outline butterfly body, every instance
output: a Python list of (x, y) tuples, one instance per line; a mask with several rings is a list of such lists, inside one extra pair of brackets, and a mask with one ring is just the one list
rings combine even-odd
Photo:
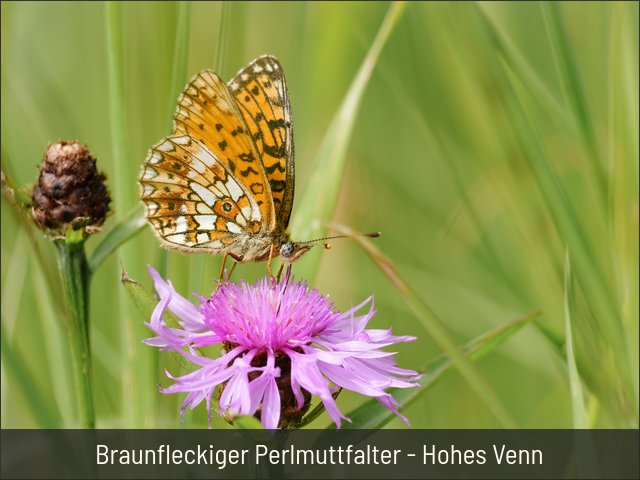
[(141, 197), (146, 207), (147, 218), (164, 247), (184, 252), (228, 255), (238, 262), (270, 260), (279, 255), (291, 263), (311, 247), (290, 241), (286, 231), (293, 203), (294, 189), (294, 153), (290, 106), (283, 69), (274, 57), (262, 56), (253, 61), (226, 84), (211, 70), (203, 70), (193, 77), (179, 98), (174, 120), (174, 132), (151, 148), (140, 177)]

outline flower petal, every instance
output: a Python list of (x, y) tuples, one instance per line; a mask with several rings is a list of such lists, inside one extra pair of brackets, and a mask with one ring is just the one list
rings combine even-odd
[[(203, 331), (206, 327), (203, 316), (197, 308), (190, 302), (182, 296), (176, 294), (169, 305), (169, 310), (177, 316), (182, 327), (186, 330), (194, 332)], [(155, 289), (162, 299), (169, 291), (173, 289), (171, 282), (166, 282), (157, 271), (148, 265), (148, 270), (154, 282)]]

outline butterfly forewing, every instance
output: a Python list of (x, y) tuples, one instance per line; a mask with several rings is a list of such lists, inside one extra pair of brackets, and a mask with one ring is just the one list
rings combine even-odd
[(282, 231), (286, 230), (292, 208), (294, 189), (294, 158), (293, 135), (290, 107), (286, 83), (282, 67), (274, 57), (264, 56), (255, 60), (236, 75), (228, 85), (238, 104), (257, 148), (269, 182), (277, 220), (277, 225)]
[(225, 83), (213, 72), (205, 70), (194, 76), (180, 97), (174, 120), (176, 134), (188, 134), (206, 146), (212, 154), (220, 160), (248, 189), (261, 210), (264, 230), (272, 231), (275, 218), (270, 190), (255, 143), (248, 133), (248, 127)]
[(245, 231), (256, 233), (260, 230), (261, 212), (255, 200), (248, 193), (246, 188), (216, 156), (212, 154), (204, 144), (188, 135), (178, 135), (168, 137), (152, 148), (140, 180), (143, 188), (142, 198), (147, 208), (147, 217), (167, 246), (184, 250), (222, 252), (240, 234)]

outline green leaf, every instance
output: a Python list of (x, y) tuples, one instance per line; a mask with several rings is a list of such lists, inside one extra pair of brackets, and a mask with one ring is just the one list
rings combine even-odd
[[(142, 315), (144, 321), (149, 321), (154, 310), (158, 302), (140, 283), (130, 278), (124, 270), (121, 273), (121, 281), (126, 291), (133, 302), (136, 308)], [(170, 311), (166, 310), (163, 315), (163, 319), (168, 326), (174, 328), (181, 328), (178, 320)], [(172, 351), (173, 358), (187, 371), (193, 371), (193, 364), (190, 363), (183, 357), (179, 353)]]
[[(307, 425), (320, 416), (325, 410), (324, 403), (320, 401), (316, 405), (311, 411), (304, 416), (297, 428), (301, 428)], [(342, 390), (342, 388), (340, 388), (333, 393), (332, 392), (332, 396), (334, 400), (338, 397)]]
[(252, 416), (239, 416), (233, 419), (233, 424), (237, 429), (255, 430), (263, 430), (264, 428), (260, 422), (256, 417)]
[[(540, 315), (540, 312), (535, 312), (509, 322), (502, 326), (479, 336), (467, 343), (461, 350), (466, 359), (476, 361), (492, 352), (505, 342), (510, 337), (535, 318)], [(455, 363), (449, 356), (442, 356), (433, 360), (422, 370), (424, 377), (419, 381), (420, 387), (412, 389), (397, 389), (390, 391), (393, 395), (405, 408), (421, 397), (447, 373), (455, 369)], [(343, 429), (377, 429), (382, 427), (396, 415), (373, 398), (347, 415), (353, 423), (345, 423)]]
[(89, 260), (90, 272), (95, 273), (100, 266), (108, 257), (112, 253), (120, 246), (140, 232), (146, 224), (146, 220), (137, 206), (131, 213), (110, 230), (107, 234), (103, 236), (100, 242), (93, 251)]
[[(378, 59), (384, 46), (406, 7), (405, 2), (393, 2), (389, 9), (366, 56), (363, 61), (325, 135), (316, 157), (315, 168), (291, 225), (291, 230), (294, 238), (307, 240), (317, 238), (324, 234), (326, 222), (333, 216), (340, 188), (349, 143), (362, 98)], [(317, 269), (319, 258), (318, 251), (310, 251), (301, 267), (306, 271), (301, 275), (310, 278)]]
[(571, 277), (571, 269), (569, 252), (567, 251), (565, 255), (564, 276), (564, 308), (566, 340), (566, 359), (570, 386), (574, 428), (583, 429), (589, 428), (583, 394), (582, 385), (578, 370), (574, 353), (571, 317), (571, 312), (573, 309), (573, 301)]

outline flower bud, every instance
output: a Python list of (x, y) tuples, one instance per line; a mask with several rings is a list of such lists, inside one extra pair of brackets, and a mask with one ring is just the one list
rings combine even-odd
[(40, 175), (32, 193), (32, 211), (35, 222), (43, 229), (62, 231), (69, 224), (77, 224), (98, 226), (103, 223), (109, 210), (110, 196), (104, 183), (105, 175), (97, 170), (96, 161), (85, 146), (78, 142), (61, 141), (50, 145), (44, 155), (44, 160), (40, 168)]

